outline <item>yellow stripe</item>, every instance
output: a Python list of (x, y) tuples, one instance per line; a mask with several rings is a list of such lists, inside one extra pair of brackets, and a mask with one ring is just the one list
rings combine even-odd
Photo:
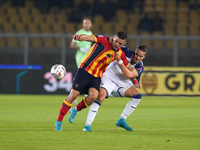
[(86, 107), (87, 106), (88, 107), (89, 106), (86, 102), (86, 98), (84, 98), (83, 101)]
[(98, 101), (100, 103), (101, 103), (103, 102), (97, 99), (95, 100)]
[(134, 68), (137, 74), (137, 78), (138, 76), (139, 75), (137, 70), (135, 69), (137, 68)]
[(126, 67), (130, 66), (129, 65), (129, 63), (127, 63)]
[(122, 50), (117, 51), (119, 52), (119, 53), (121, 57), (122, 51)]
[[(101, 56), (100, 54), (100, 58), (99, 56), (96, 61), (95, 60), (91, 67), (89, 71), (88, 71), (91, 75), (93, 72), (93, 71), (98, 63), (100, 61), (108, 54), (110, 54), (112, 56), (113, 55), (114, 56), (115, 55), (115, 51), (106, 51), (108, 52), (104, 52)], [(100, 70), (99, 69), (103, 66), (105, 66), (105, 70), (107, 66), (108, 65), (104, 65), (107, 64), (111, 63), (114, 59), (113, 57), (109, 59), (108, 59), (102, 63), (100, 65), (97, 69), (96, 67), (96, 73), (94, 75), (96, 78)], [(103, 72), (102, 72), (99, 74), (103, 74)], [(110, 59), (111, 62), (109, 62)]]
[(95, 42), (97, 42), (97, 40), (96, 36), (93, 35), (94, 39), (95, 37)]
[(64, 103), (68, 106), (72, 106), (72, 103), (70, 103), (65, 100), (62, 102)]

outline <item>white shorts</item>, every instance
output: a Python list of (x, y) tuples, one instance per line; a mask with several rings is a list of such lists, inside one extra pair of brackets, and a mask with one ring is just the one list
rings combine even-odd
[(118, 76), (110, 74), (106, 72), (105, 72), (101, 80), (101, 88), (102, 88), (106, 89), (107, 93), (107, 97), (111, 96), (118, 97), (125, 97), (124, 95), (125, 91), (131, 87), (134, 87), (134, 85), (130, 79), (122, 80), (119, 79)]

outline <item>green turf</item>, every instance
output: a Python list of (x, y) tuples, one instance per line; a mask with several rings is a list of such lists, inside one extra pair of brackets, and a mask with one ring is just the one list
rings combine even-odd
[[(127, 98), (113, 98), (111, 97), (105, 101), (100, 108), (92, 127), (93, 132), (83, 132), (82, 130), (84, 126), (88, 109), (85, 109), (78, 113), (74, 123), (70, 124), (68, 121), (69, 114), (66, 115), (63, 122), (63, 132), (58, 132), (54, 131), (54, 125), (56, 120), (63, 100), (66, 97), (62, 95), (57, 96), (21, 95), (18, 96), (14, 95), (0, 95), (0, 150), (87, 150), (93, 149), (96, 150), (123, 150), (127, 149), (154, 150), (161, 150), (165, 149), (170, 150), (200, 150), (200, 97), (150, 97), (144, 96), (137, 109), (127, 118), (127, 123), (135, 130), (131, 132), (115, 126), (115, 122), (119, 117), (129, 99)], [(78, 101), (80, 101), (82, 97), (80, 95)]]

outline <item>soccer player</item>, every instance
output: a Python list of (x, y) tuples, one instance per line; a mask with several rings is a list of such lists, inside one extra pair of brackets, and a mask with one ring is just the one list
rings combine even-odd
[(115, 56), (119, 56), (120, 54), (120, 60), (121, 58), (123, 63), (127, 68), (129, 65), (125, 53), (121, 50), (121, 46), (123, 46), (126, 42), (127, 37), (126, 33), (125, 33), (121, 31), (115, 35), (109, 38), (102, 35), (94, 36), (88, 36), (83, 34), (81, 35), (77, 34), (72, 36), (73, 40), (95, 42), (90, 50), (82, 61), (76, 74), (73, 83), (72, 88), (68, 97), (66, 97), (61, 107), (59, 115), (55, 125), (55, 130), (58, 131), (62, 131), (62, 122), (64, 117), (67, 113), (71, 107), (73, 102), (77, 97), (78, 95), (83, 94), (88, 94), (88, 96), (82, 99), (82, 101), (78, 104), (77, 105), (75, 109), (73, 109), (73, 115), (70, 115), (69, 121), (73, 122), (75, 115), (78, 111), (80, 111), (90, 105), (96, 100), (100, 90), (101, 80), (101, 78), (106, 69), (109, 64), (115, 60)]
[[(91, 125), (97, 113), (99, 108), (106, 97), (107, 99), (109, 95), (111, 95), (117, 97), (129, 97), (131, 98), (129, 102), (127, 104), (119, 119), (117, 120), (116, 125), (130, 131), (134, 130), (130, 127), (129, 127), (125, 120), (135, 109), (139, 103), (141, 99), (142, 95), (141, 96), (140, 92), (134, 87), (141, 88), (142, 84), (138, 81), (140, 81), (140, 77), (144, 68), (142, 60), (147, 56), (147, 47), (144, 45), (139, 45), (134, 52), (126, 47), (122, 47), (122, 49), (125, 53), (127, 57), (127, 59), (130, 63), (131, 69), (131, 71), (126, 68), (121, 61), (121, 64), (120, 61), (120, 57), (109, 66), (103, 75), (101, 82), (101, 86), (100, 93), (95, 101), (90, 106), (85, 126), (84, 127), (83, 131), (92, 131), (91, 129)], [(133, 77), (133, 80), (129, 79)]]
[[(88, 41), (80, 41), (72, 39), (70, 47), (73, 48), (77, 49), (75, 57), (76, 61), (77, 68), (78, 68), (81, 62), (86, 55), (89, 51), (92, 45), (92, 42)], [(83, 28), (76, 32), (75, 34), (80, 34), (78, 35), (84, 34), (90, 36), (92, 36), (93, 35), (91, 30), (92, 24), (91, 20), (89, 19), (84, 19), (82, 24)]]
[[(81, 62), (86, 55), (89, 51), (92, 45), (92, 42), (86, 41), (80, 41), (72, 39), (70, 46), (72, 48), (78, 49), (77, 50), (75, 56), (76, 63), (77, 67), (78, 68)], [(83, 28), (76, 32), (75, 34), (80, 34), (78, 35), (84, 34), (89, 36), (93, 35), (91, 30), (92, 24), (91, 20), (86, 18), (87, 19), (83, 19), (83, 23), (82, 24)], [(76, 104), (77, 104), (77, 100), (74, 100), (73, 103)]]

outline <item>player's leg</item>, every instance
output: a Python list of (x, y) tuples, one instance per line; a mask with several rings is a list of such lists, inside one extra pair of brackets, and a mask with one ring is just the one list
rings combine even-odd
[[(88, 84), (87, 79), (91, 77), (86, 76), (89, 74), (83, 69), (78, 69), (78, 70), (74, 79), (73, 83), (72, 88), (69, 95), (64, 101), (60, 110), (60, 112), (58, 118), (56, 122), (55, 129), (57, 131), (62, 131), (62, 121), (64, 117), (67, 113), (71, 107), (73, 102), (77, 97), (79, 94), (83, 92), (84, 87)], [(86, 80), (82, 80), (83, 77), (86, 77)], [(75, 86), (78, 85), (80, 86)]]
[(72, 106), (72, 102), (77, 98), (77, 96), (81, 93), (75, 90), (73, 88), (70, 92), (69, 96), (64, 100), (61, 107), (60, 112), (58, 116), (58, 118), (55, 125), (55, 131), (62, 131), (62, 122), (64, 117), (67, 113), (71, 107)]
[[(79, 50), (77, 50), (75, 57), (77, 68), (79, 68), (79, 66), (82, 60), (86, 55), (87, 53), (82, 52)], [(77, 100), (76, 98), (73, 102), (73, 104), (75, 104), (76, 106), (77, 102)]]
[(143, 94), (140, 94), (138, 90), (132, 87), (129, 88), (124, 92), (123, 89), (121, 89), (121, 93), (123, 94), (123, 92), (125, 97), (131, 97), (131, 100), (126, 104), (125, 108), (122, 113), (119, 119), (117, 120), (116, 125), (130, 131), (134, 130), (130, 127), (129, 127), (125, 120), (126, 120), (126, 119), (135, 109), (139, 103), (141, 99), (142, 95)]
[(88, 114), (86, 121), (86, 123), (84, 127), (83, 131), (92, 131), (91, 128), (92, 122), (93, 122), (96, 115), (98, 111), (98, 110), (105, 98), (109, 96), (111, 92), (115, 89), (116, 86), (117, 85), (110, 80), (110, 76), (109, 75), (105, 73), (101, 80), (101, 85), (100, 92), (96, 100), (91, 104), (89, 109)]
[(92, 131), (91, 129), (91, 125), (97, 113), (99, 108), (104, 100), (106, 96), (106, 92), (107, 93), (105, 89), (103, 87), (102, 89), (101, 87), (100, 92), (96, 100), (91, 104), (89, 109), (88, 114), (85, 125), (83, 131)]
[[(70, 111), (71, 113), (71, 115), (69, 117), (69, 122), (72, 123), (74, 122), (74, 119), (78, 111), (80, 111), (88, 106), (89, 106), (96, 100), (99, 93), (100, 89), (101, 78), (92, 76), (91, 74), (88, 79), (89, 82), (89, 85), (88, 83), (87, 88), (89, 88), (88, 92), (88, 96), (82, 99), (82, 101), (78, 104), (77, 105), (77, 106)], [(87, 79), (83, 79), (86, 80), (87, 80)]]
[(83, 98), (81, 102), (78, 104), (77, 105), (77, 106), (70, 110), (70, 114), (71, 113), (69, 117), (69, 122), (72, 123), (73, 123), (76, 115), (78, 111), (80, 111), (85, 108), (91, 105), (91, 103), (93, 103), (96, 99), (99, 93), (95, 88), (90, 88), (89, 91), (88, 96)]
[(131, 97), (131, 99), (127, 104), (123, 112), (122, 113), (121, 117), (125, 119), (133, 112), (139, 103), (142, 97), (142, 96), (141, 92), (140, 94), (138, 90), (133, 87), (130, 88), (125, 91), (125, 97)]

